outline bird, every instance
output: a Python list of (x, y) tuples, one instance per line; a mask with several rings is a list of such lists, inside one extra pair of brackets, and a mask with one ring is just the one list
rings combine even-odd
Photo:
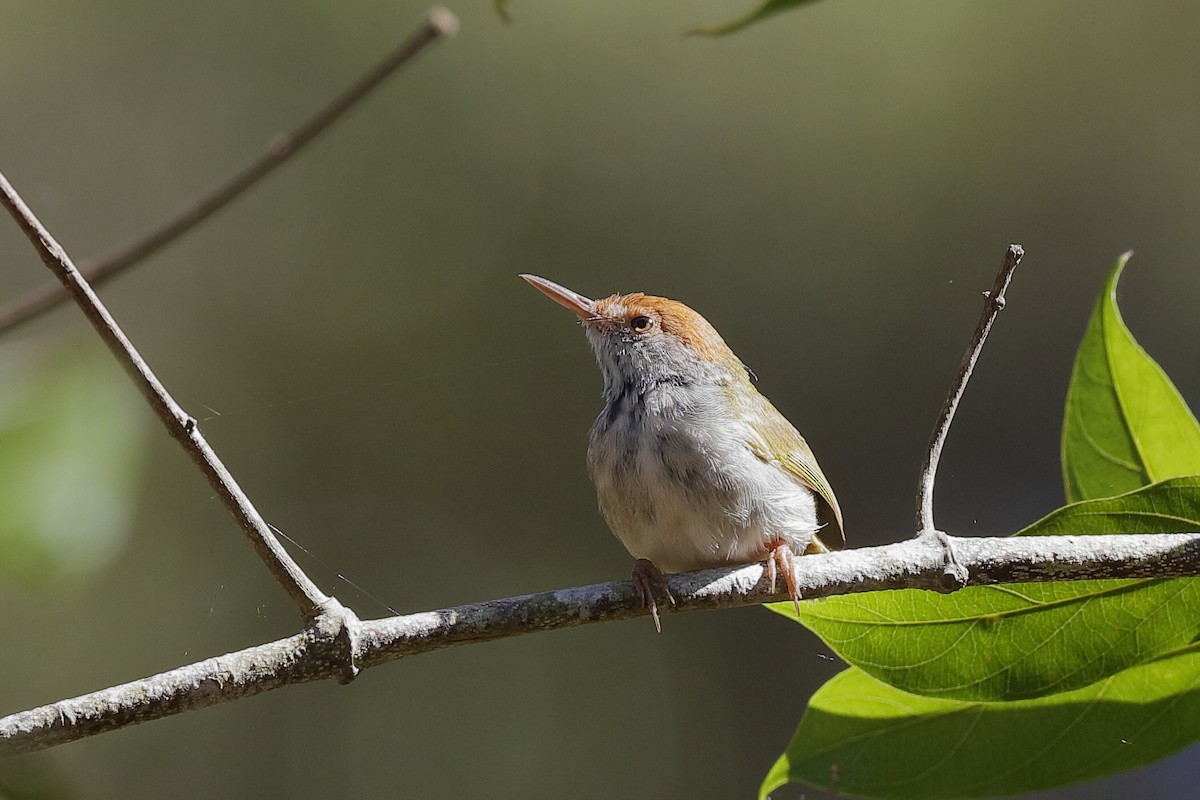
[(832, 489), (802, 434), (753, 386), (755, 377), (705, 318), (682, 302), (642, 293), (615, 294), (596, 301), (537, 275), (523, 274), (519, 277), (579, 317), (603, 377), (603, 406), (588, 435), (587, 464), (604, 520), (635, 560), (632, 575), (635, 592), (661, 632), (655, 589), (676, 603), (663, 574), (765, 561), (765, 576), (774, 592), (779, 573), (799, 614), (795, 556), (843, 549), (845, 541), (842, 513)]

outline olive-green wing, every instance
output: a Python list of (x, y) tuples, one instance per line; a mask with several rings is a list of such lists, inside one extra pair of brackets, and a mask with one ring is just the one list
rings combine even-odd
[(815, 535), (826, 550), (842, 550), (845, 544), (844, 526), (839, 504), (827, 479), (821, 470), (811, 449), (800, 433), (764, 398), (760, 397), (765, 406), (775, 413), (756, 414), (751, 426), (759, 436), (749, 443), (752, 450), (762, 460), (779, 466), (790, 476), (815, 493), (818, 501), (818, 519), (823, 525)]

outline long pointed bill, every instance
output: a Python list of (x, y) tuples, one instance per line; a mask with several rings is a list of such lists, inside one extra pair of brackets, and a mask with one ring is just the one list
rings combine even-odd
[(551, 299), (570, 310), (586, 321), (595, 318), (596, 314), (594, 301), (549, 280), (530, 274), (520, 274), (521, 277)]

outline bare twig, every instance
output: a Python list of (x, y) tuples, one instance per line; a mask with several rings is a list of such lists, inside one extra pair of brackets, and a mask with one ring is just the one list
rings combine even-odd
[[(438, 649), (584, 624), (645, 616), (640, 597), (629, 580), (565, 589), (364, 622), (347, 613), (322, 613), (300, 634), (115, 687), (0, 718), (0, 755), (27, 752), (191, 710), (218, 704), (297, 683), (333, 678), (345, 681), (355, 670)], [(1116, 578), (1200, 576), (1200, 533), (1177, 534), (952, 538), (954, 548), (969, 571), (971, 585)], [(797, 584), (806, 599), (886, 589), (939, 588), (945, 559), (939, 544), (923, 537), (883, 546), (804, 557)], [(667, 614), (788, 600), (786, 591), (770, 594), (762, 563), (745, 566), (667, 576), (677, 605), (661, 609)]]
[[(184, 209), (159, 228), (116, 253), (96, 263), (81, 262), (79, 270), (91, 284), (96, 285), (155, 253), (227, 205), (303, 148), (341, 117), (392, 74), (410, 62), (428, 45), (457, 31), (458, 19), (447, 9), (436, 7), (431, 9), (420, 29), (341, 94), (291, 133), (273, 138), (265, 153), (219, 186)], [(19, 299), (0, 310), (0, 334), (58, 305), (71, 296), (61, 285), (51, 284)]]
[(289, 556), (203, 436), (195, 419), (188, 415), (170, 395), (137, 351), (63, 249), (28, 208), (4, 175), (0, 173), (0, 203), (13, 217), (34, 246), (43, 262), (58, 278), (83, 311), (119, 362), (123, 365), (169, 432), (187, 451), (248, 537), (257, 552), (306, 617), (312, 618), (331, 602)]
[(1008, 248), (991, 290), (984, 292), (985, 302), (983, 311), (977, 324), (970, 344), (964, 356), (936, 423), (922, 467), (918, 490), (917, 523), (919, 533), (936, 533), (933, 508), (934, 486), (939, 459), (956, 410), (995, 318), (1005, 305), (1004, 294), (1015, 270), (1024, 255), (1023, 247), (1013, 243)]

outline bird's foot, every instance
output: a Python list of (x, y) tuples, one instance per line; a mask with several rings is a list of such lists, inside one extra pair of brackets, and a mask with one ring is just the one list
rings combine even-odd
[(655, 588), (660, 590), (674, 606), (676, 601), (670, 591), (669, 586), (663, 573), (648, 559), (640, 558), (635, 561), (631, 576), (635, 591), (639, 595), (643, 607), (648, 608), (657, 631), (661, 633), (661, 625), (654, 593)]
[(801, 595), (797, 585), (797, 579), (794, 553), (789, 544), (779, 539), (770, 545), (765, 564), (766, 576), (769, 582), (772, 594), (776, 591), (778, 573), (782, 572), (789, 595), (794, 604), (797, 617), (800, 612), (799, 602)]

